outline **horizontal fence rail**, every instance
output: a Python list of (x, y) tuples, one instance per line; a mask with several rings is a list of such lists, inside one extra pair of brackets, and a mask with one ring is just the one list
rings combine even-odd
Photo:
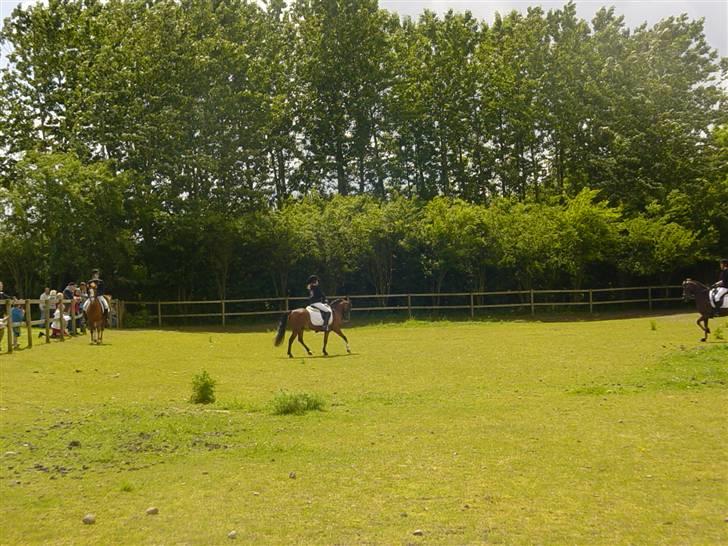
[[(587, 310), (591, 313), (610, 305), (646, 305), (651, 311), (655, 305), (681, 301), (683, 288), (679, 285), (630, 287), (590, 289), (524, 290), (471, 292), (373, 294), (348, 296), (353, 302), (351, 313), (378, 312), (406, 312), (411, 319), (417, 311), (465, 311), (473, 318), (478, 311), (511, 309), (527, 311), (535, 315), (538, 308), (571, 308)], [(130, 327), (156, 325), (160, 327), (178, 319), (212, 319), (225, 327), (228, 318), (278, 316), (285, 312), (307, 304), (308, 297), (272, 297), (268, 298), (176, 301), (120, 301), (117, 308), (119, 327)]]
[[(33, 326), (40, 326), (45, 338), (45, 343), (51, 343), (51, 331), (57, 304), (63, 303), (64, 309), (59, 318), (59, 332), (58, 339), (65, 342), (66, 330), (72, 335), (76, 335), (80, 329), (85, 332), (85, 326), (82, 320), (83, 314), (79, 305), (78, 313), (74, 313), (72, 304), (79, 303), (75, 300), (61, 299), (50, 300), (30, 299), (13, 300), (12, 299), (0, 300), (0, 308), (4, 310), (4, 317), (0, 318), (0, 341), (4, 333), (7, 338), (7, 353), (11, 354), (22, 336), (15, 336), (14, 329), (25, 327), (27, 335), (27, 348), (32, 348), (34, 332), (39, 330), (33, 330)], [(111, 326), (118, 324), (116, 320), (119, 314), (120, 301), (113, 300), (110, 307), (111, 311)], [(25, 316), (21, 322), (12, 322), (11, 317), (12, 308), (18, 305), (22, 307)], [(35, 309), (40, 309), (42, 318), (33, 320), (32, 314)]]

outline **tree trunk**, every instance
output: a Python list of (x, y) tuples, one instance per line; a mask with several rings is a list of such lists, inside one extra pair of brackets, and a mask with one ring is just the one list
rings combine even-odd
[(341, 138), (337, 138), (336, 145), (336, 155), (335, 155), (337, 175), (338, 191), (340, 195), (348, 195), (348, 182), (346, 178), (346, 171), (344, 161), (343, 145)]

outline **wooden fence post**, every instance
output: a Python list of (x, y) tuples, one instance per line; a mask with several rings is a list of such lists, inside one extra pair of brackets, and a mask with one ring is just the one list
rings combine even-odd
[(8, 352), (9, 354), (13, 352), (13, 342), (12, 319), (11, 312), (12, 308), (10, 300), (6, 300), (5, 306), (6, 316), (6, 322), (8, 345)]
[(162, 323), (161, 305), (161, 301), (158, 301), (157, 307), (158, 321), (158, 325), (161, 329)]
[(61, 308), (59, 316), (60, 336), (61, 341), (65, 341), (65, 330), (66, 324), (64, 315), (65, 313), (65, 304), (63, 303), (63, 299), (61, 299)]
[(50, 343), (50, 299), (46, 299), (44, 303), (45, 307), (45, 341), (47, 344)]
[(648, 287), (648, 295), (649, 309), (651, 310), (653, 309), (652, 292), (652, 286)]
[(593, 313), (593, 290), (591, 289), (589, 289), (589, 312), (592, 313)]
[(474, 318), (474, 296), (472, 292), (470, 294), (470, 315), (471, 319)]
[(534, 291), (532, 288), (530, 291), (530, 302), (531, 312), (532, 316), (535, 316), (535, 308), (534, 295)]
[(71, 335), (76, 335), (76, 314), (74, 310), (75, 302), (73, 296), (70, 301), (69, 306), (70, 314), (69, 312), (70, 320), (69, 331)]
[(221, 300), (221, 310), (222, 324), (223, 328), (226, 324), (225, 315), (225, 300)]
[(32, 348), (33, 340), (32, 326), (31, 307), (29, 300), (25, 300), (25, 318), (28, 337), (28, 348)]
[(408, 313), (409, 319), (412, 319), (412, 311), (411, 300), (411, 296), (409, 293), (407, 296), (407, 301)]

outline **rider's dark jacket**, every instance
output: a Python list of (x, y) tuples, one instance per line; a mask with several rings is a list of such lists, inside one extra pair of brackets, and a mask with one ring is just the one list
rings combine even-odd
[(99, 296), (103, 296), (104, 294), (104, 284), (103, 280), (99, 279), (92, 279), (87, 282), (87, 286), (90, 287), (92, 283), (96, 284), (95, 295)]
[(309, 305), (315, 303), (326, 303), (326, 298), (321, 289), (319, 285), (309, 285)]
[(725, 288), (728, 288), (728, 269), (722, 269), (721, 271), (719, 280), (717, 284)]

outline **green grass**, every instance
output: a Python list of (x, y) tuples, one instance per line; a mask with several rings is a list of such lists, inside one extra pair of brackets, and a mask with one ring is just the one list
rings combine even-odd
[[(728, 544), (728, 431), (727, 344), (719, 341), (700, 345), (693, 315), (654, 317), (655, 327), (645, 328), (645, 318), (575, 322), (411, 322), (351, 328), (346, 331), (354, 354), (346, 355), (342, 340), (330, 338), (328, 358), (303, 356), (302, 347), (294, 345), (295, 359), (285, 358), (285, 347), (273, 348), (273, 333), (106, 331), (104, 346), (91, 346), (84, 337), (0, 356), (0, 544), (227, 544), (230, 530), (244, 544), (476, 544)], [(302, 415), (276, 415), (275, 404), (283, 393), (298, 393), (326, 403), (325, 411), (310, 411)], [(190, 404), (190, 382), (203, 368), (216, 380), (214, 404)], [(321, 336), (306, 335), (308, 345), (320, 356)], [(97, 514), (94, 526), (81, 523), (86, 513)], [(157, 516), (144, 513), (151, 506), (160, 508)]]
[(322, 411), (325, 405), (325, 402), (322, 397), (316, 394), (300, 393), (290, 393), (282, 391), (276, 395), (273, 401), (273, 413), (276, 415), (302, 415), (310, 411)]

